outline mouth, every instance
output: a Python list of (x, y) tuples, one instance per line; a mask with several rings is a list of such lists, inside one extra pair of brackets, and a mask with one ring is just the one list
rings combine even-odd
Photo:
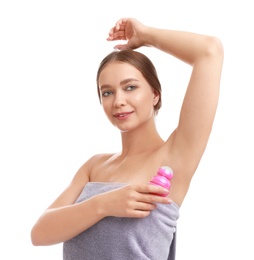
[(128, 118), (133, 112), (134, 111), (130, 112), (127, 112), (117, 113), (113, 115), (113, 116), (119, 120), (123, 120)]

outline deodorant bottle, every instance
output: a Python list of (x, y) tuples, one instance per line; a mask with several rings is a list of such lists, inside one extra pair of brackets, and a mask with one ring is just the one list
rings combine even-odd
[[(169, 190), (170, 188), (170, 181), (173, 177), (173, 172), (171, 168), (167, 166), (163, 166), (159, 168), (157, 172), (157, 175), (153, 177), (149, 183), (149, 184), (156, 185), (160, 186)], [(168, 193), (166, 194), (156, 194), (158, 195), (166, 197), (168, 194)]]

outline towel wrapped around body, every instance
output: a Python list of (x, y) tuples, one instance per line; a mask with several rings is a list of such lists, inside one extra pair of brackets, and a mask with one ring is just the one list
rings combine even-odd
[[(174, 202), (170, 204), (158, 204), (157, 208), (151, 212), (150, 216), (143, 218), (130, 218), (106, 217), (88, 229), (71, 239), (63, 243), (63, 259), (66, 260), (168, 260), (170, 248), (176, 228), (177, 219), (179, 218), (179, 206)], [(75, 203), (78, 203), (88, 199), (98, 194), (122, 187), (127, 184), (121, 183), (88, 182)]]

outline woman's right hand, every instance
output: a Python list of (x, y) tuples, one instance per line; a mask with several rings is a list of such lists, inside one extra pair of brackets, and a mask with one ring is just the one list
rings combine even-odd
[(167, 197), (162, 197), (153, 193), (162, 194), (168, 193), (168, 190), (159, 186), (149, 185), (129, 185), (98, 195), (102, 198), (100, 198), (100, 206), (101, 214), (105, 216), (126, 217), (143, 218), (149, 215), (152, 210), (156, 209), (156, 203), (169, 204), (173, 201)]

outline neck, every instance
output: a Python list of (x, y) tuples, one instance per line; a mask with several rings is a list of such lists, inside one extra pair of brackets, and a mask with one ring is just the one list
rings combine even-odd
[(121, 133), (122, 141), (122, 156), (126, 157), (129, 156), (134, 156), (139, 154), (143, 154), (152, 152), (160, 147), (165, 143), (158, 133), (154, 122), (150, 123), (148, 123), (143, 125), (136, 129), (128, 132), (123, 132)]

